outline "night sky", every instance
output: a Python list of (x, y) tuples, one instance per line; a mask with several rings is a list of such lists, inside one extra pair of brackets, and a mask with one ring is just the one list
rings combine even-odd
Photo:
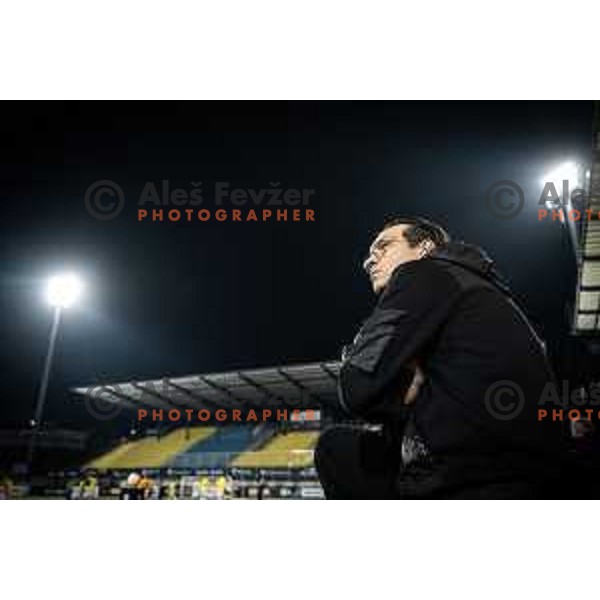
[[(453, 236), (487, 248), (553, 349), (565, 332), (565, 303), (574, 286), (575, 276), (564, 232), (558, 223), (536, 220), (542, 176), (564, 160), (590, 160), (592, 102), (223, 102), (3, 103), (0, 115), (0, 193), (2, 205), (0, 244), (1, 341), (1, 426), (22, 426), (31, 418), (53, 313), (42, 295), (47, 275), (66, 269), (77, 271), (87, 282), (83, 303), (64, 313), (44, 419), (58, 425), (89, 426), (81, 407), (65, 391), (72, 386), (104, 381), (150, 378), (337, 358), (341, 345), (350, 341), (374, 300), (360, 266), (370, 240), (385, 217), (396, 213), (425, 215), (446, 225)], [(191, 189), (190, 182), (202, 181), (203, 207), (215, 211), (212, 189), (216, 181), (228, 181), (232, 187), (261, 188), (278, 181), (282, 188), (314, 188), (315, 222), (137, 222), (137, 202), (145, 183), (167, 179), (172, 188)], [(499, 179), (514, 180), (525, 190), (525, 210), (513, 220), (501, 221), (489, 214), (483, 198), (487, 186)], [(95, 220), (84, 207), (85, 190), (98, 179), (117, 182), (126, 195), (122, 214), (110, 221)]]

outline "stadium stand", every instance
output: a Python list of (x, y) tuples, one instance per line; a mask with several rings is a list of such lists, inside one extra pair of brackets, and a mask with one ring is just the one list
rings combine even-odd
[(225, 468), (237, 455), (254, 447), (260, 442), (265, 440), (265, 427), (250, 425), (235, 425), (218, 428), (213, 435), (198, 441), (174, 458), (172, 465), (178, 468)]
[(187, 430), (183, 428), (178, 428), (161, 438), (150, 436), (137, 440), (123, 443), (107, 453), (93, 460), (88, 464), (86, 468), (101, 469), (159, 468), (166, 465), (177, 455), (183, 452), (188, 448), (197, 444), (213, 435), (217, 429), (210, 427), (194, 427)]
[(232, 466), (242, 468), (283, 468), (288, 467), (303, 468), (311, 466), (313, 462), (313, 451), (318, 439), (319, 431), (293, 431), (291, 432), (278, 434), (259, 450), (246, 452), (233, 461)]

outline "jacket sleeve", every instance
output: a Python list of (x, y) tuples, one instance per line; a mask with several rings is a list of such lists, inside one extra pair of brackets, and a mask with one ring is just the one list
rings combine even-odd
[(352, 416), (375, 419), (401, 412), (403, 397), (413, 378), (414, 372), (414, 362), (433, 339), (448, 317), (459, 294), (459, 285), (449, 273), (429, 258), (402, 264), (393, 274), (388, 284), (382, 293), (373, 312), (363, 324), (352, 344), (345, 349), (339, 376), (339, 399), (343, 409)]

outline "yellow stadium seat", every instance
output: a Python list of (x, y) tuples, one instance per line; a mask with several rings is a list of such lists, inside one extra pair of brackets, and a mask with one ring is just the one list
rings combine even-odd
[(133, 441), (127, 442), (90, 462), (86, 467), (97, 469), (111, 469), (156, 468), (164, 466), (176, 455), (184, 451), (188, 448), (214, 434), (216, 430), (214, 427), (197, 427), (189, 429), (189, 435), (186, 435), (186, 431), (183, 427), (175, 430), (160, 439), (152, 436)]

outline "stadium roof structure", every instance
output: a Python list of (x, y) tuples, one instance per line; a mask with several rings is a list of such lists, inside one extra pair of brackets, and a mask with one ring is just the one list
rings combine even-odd
[(337, 380), (341, 363), (335, 361), (303, 364), (189, 375), (180, 377), (166, 377), (156, 380), (138, 381), (134, 380), (117, 383), (95, 383), (89, 386), (72, 388), (71, 393), (90, 399), (118, 403), (127, 408), (185, 409), (248, 408), (260, 409), (265, 408), (317, 408), (337, 401)]

